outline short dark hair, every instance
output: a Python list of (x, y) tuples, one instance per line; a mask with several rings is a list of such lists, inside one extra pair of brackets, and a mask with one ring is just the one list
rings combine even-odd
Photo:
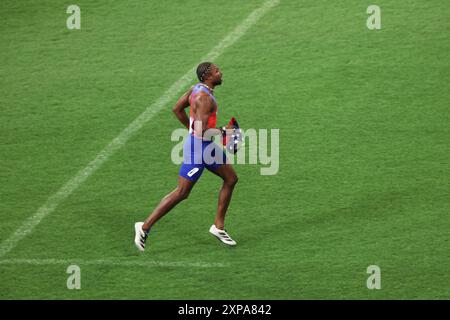
[(204, 63), (200, 63), (197, 68), (196, 73), (199, 80), (199, 81), (203, 82), (205, 78), (209, 75), (210, 75), (212, 65), (214, 65), (210, 62), (202, 62)]

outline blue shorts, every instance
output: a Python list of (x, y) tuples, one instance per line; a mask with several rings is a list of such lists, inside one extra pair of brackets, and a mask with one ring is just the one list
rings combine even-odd
[(215, 170), (228, 161), (222, 147), (211, 141), (205, 141), (195, 137), (193, 135), (189, 135), (186, 140), (183, 146), (183, 161), (179, 173), (180, 176), (191, 181), (197, 181), (200, 177), (205, 167), (209, 170)]

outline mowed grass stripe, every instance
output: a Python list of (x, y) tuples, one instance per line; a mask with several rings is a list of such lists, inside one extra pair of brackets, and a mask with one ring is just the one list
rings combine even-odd
[(24, 264), (41, 266), (50, 265), (76, 265), (81, 266), (86, 265), (107, 266), (130, 267), (159, 267), (182, 268), (220, 268), (228, 266), (228, 264), (217, 262), (218, 263), (200, 262), (166, 261), (148, 260), (143, 261), (131, 260), (105, 259), (92, 260), (76, 259), (6, 259), (4, 260), (0, 260), (0, 265), (20, 265)]

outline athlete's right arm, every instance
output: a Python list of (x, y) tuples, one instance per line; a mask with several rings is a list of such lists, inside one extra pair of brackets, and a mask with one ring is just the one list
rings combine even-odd
[(185, 127), (189, 129), (189, 119), (184, 109), (188, 107), (189, 105), (189, 98), (192, 92), (192, 88), (186, 92), (177, 102), (173, 108), (172, 110), (178, 119)]

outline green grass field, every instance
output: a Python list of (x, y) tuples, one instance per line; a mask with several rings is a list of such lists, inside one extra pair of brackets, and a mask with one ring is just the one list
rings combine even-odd
[[(260, 176), (261, 165), (235, 165), (239, 178), (228, 214), (226, 228), (239, 244), (234, 248), (225, 247), (207, 233), (215, 215), (220, 179), (206, 171), (189, 197), (153, 228), (145, 254), (140, 254), (133, 245), (134, 221), (141, 221), (176, 184), (179, 167), (170, 161), (172, 131), (181, 126), (171, 111), (176, 98), (169, 103), (10, 250), (0, 257), (0, 299), (450, 299), (450, 110), (450, 3), (446, 0), (395, 2), (383, 0), (375, 3), (381, 7), (381, 30), (368, 30), (366, 9), (373, 1), (282, 0), (215, 60), (224, 73), (224, 84), (215, 91), (219, 104), (219, 124), (224, 124), (235, 115), (243, 128), (280, 129), (280, 167), (277, 175)], [(67, 7), (72, 2), (58, 1), (0, 1), (0, 38), (0, 164), (0, 247), (55, 193), (89, 163), (138, 116), (248, 16), (265, 1), (261, 0), (237, 1), (76, 1), (81, 9), (81, 30), (66, 29)], [(71, 263), (81, 267), (81, 290), (68, 290), (66, 269)], [(366, 285), (368, 265), (380, 266), (382, 290), (369, 290)], [(222, 268), (195, 265), (222, 263)]]

